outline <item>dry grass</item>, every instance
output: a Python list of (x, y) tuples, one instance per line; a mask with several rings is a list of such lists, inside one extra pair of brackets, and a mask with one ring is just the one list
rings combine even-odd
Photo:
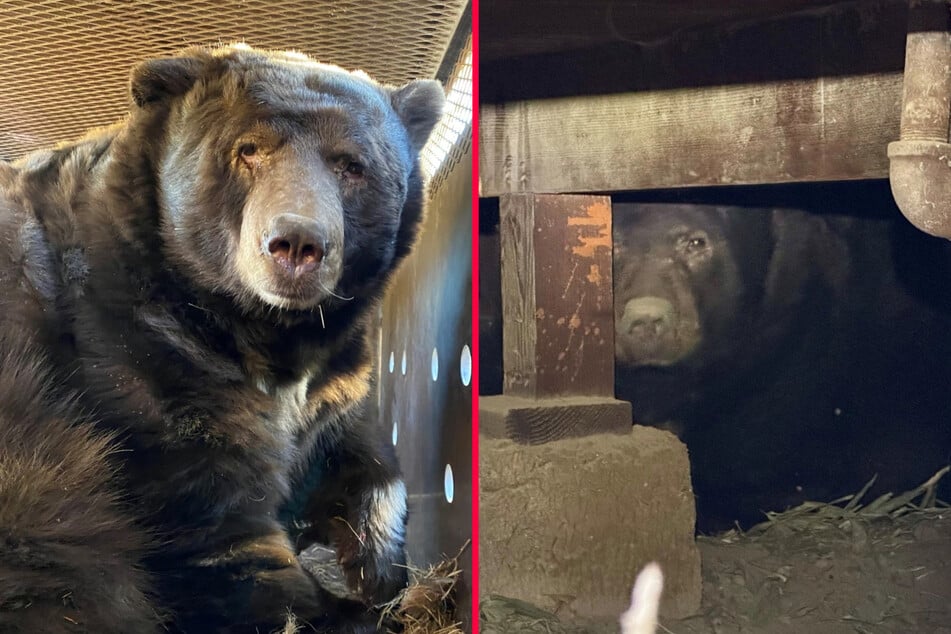
[(288, 613), (286, 622), (283, 628), (271, 634), (297, 634), (301, 631), (301, 627), (297, 620), (296, 616), (292, 613)]
[[(425, 569), (408, 567), (410, 582), (392, 601), (376, 608), (379, 612), (377, 631), (391, 633), (396, 630), (404, 634), (463, 634), (457, 611), (458, 597), (462, 572), (459, 566), (459, 559), (469, 545), (468, 541), (457, 554)], [(335, 551), (325, 546), (315, 546), (302, 554), (302, 563), (319, 581), (323, 586), (337, 596), (348, 596), (346, 585), (336, 561)], [(312, 630), (308, 623), (289, 613), (285, 626), (272, 634), (297, 634)]]
[(767, 520), (747, 530), (747, 536), (752, 537), (779, 528), (796, 532), (826, 528), (849, 528), (850, 523), (895, 519), (911, 513), (924, 515), (943, 512), (948, 508), (948, 504), (936, 498), (937, 483), (951, 470), (947, 465), (916, 488), (898, 495), (887, 492), (864, 506), (861, 501), (877, 480), (875, 476), (858, 492), (827, 503), (809, 501), (786, 511), (766, 513)]
[(460, 577), (459, 558), (468, 546), (468, 541), (455, 557), (448, 558), (426, 569), (409, 568), (411, 580), (408, 587), (382, 608), (381, 623), (388, 621), (401, 624), (403, 634), (464, 634), (456, 613), (456, 590)]
[(886, 493), (866, 503), (865, 498), (874, 485), (874, 478), (856, 493), (828, 503), (807, 502), (786, 511), (766, 513), (766, 520), (744, 532), (736, 529), (714, 536), (697, 538), (704, 560), (704, 609), (693, 618), (671, 625), (677, 632), (754, 631), (770, 632), (785, 631), (812, 631), (817, 627), (837, 627), (844, 632), (887, 632), (936, 631), (931, 627), (947, 615), (940, 596), (928, 584), (947, 575), (942, 554), (947, 548), (946, 530), (949, 505), (936, 498), (937, 485), (950, 471), (945, 466), (916, 488), (900, 494)]
[(729, 544), (762, 542), (771, 544), (778, 541), (792, 548), (794, 543), (801, 549), (822, 548), (836, 542), (850, 541), (855, 549), (867, 546), (872, 534), (876, 535), (876, 543), (883, 546), (897, 547), (914, 541), (912, 530), (918, 523), (940, 517), (949, 510), (949, 504), (936, 498), (936, 489), (940, 481), (951, 469), (947, 465), (916, 488), (901, 494), (886, 493), (865, 505), (862, 501), (877, 479), (873, 477), (859, 492), (826, 503), (809, 501), (785, 511), (766, 513), (766, 520), (744, 532), (736, 528), (717, 535), (697, 538)]

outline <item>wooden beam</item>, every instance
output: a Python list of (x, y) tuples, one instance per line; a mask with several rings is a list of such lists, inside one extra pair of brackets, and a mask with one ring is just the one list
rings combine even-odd
[(503, 389), (506, 395), (533, 398), (559, 396), (614, 396), (613, 273), (610, 198), (602, 196), (532, 195), (509, 195), (500, 199), (500, 219), (504, 378)]
[(750, 184), (879, 178), (888, 177), (887, 143), (898, 138), (902, 87), (902, 73), (893, 72), (854, 76), (808, 78), (753, 85), (732, 85), (482, 105), (480, 109), (480, 163), (482, 196), (522, 192), (600, 192), (729, 184)]
[(513, 2), (509, 0), (483, 0), (480, 4), (480, 63), (530, 54), (570, 52), (608, 41), (653, 43), (681, 32), (693, 33), (717, 25), (740, 25), (810, 9), (827, 9), (837, 4), (844, 4), (843, 0), (770, 0), (766, 2), (751, 2), (747, 0), (666, 0), (662, 2), (619, 2), (615, 0), (534, 0), (530, 2)]

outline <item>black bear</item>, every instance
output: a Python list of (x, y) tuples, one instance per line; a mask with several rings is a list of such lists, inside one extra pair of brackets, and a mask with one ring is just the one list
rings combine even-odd
[(893, 205), (885, 182), (778, 189), (745, 189), (701, 196), (702, 204), (668, 201), (614, 204), (615, 266), (616, 394), (632, 403), (635, 422), (672, 428), (685, 440), (690, 454), (700, 529), (713, 530), (763, 519), (762, 513), (809, 499), (827, 500), (853, 492), (878, 473), (875, 493), (906, 490), (925, 480), (951, 459), (951, 393), (945, 385), (951, 358), (951, 245), (913, 230)]
[[(377, 617), (366, 606), (389, 600), (404, 584), (405, 492), (392, 450), (363, 413), (372, 368), (368, 337), (374, 311), (395, 267), (412, 249), (425, 204), (418, 154), (441, 114), (445, 95), (437, 81), (419, 80), (395, 89), (294, 53), (266, 52), (240, 46), (188, 49), (177, 56), (144, 62), (131, 73), (131, 113), (124, 122), (0, 168), (0, 632), (266, 632), (282, 625), (288, 610), (321, 631), (373, 631)], [(349, 585), (364, 601), (337, 599), (319, 586), (300, 565), (295, 553), (317, 540), (334, 544)]]

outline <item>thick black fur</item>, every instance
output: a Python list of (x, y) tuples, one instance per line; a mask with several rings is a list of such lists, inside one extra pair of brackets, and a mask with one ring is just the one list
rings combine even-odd
[[(0, 630), (4, 632), (267, 632), (281, 626), (288, 611), (319, 631), (372, 631), (377, 617), (365, 607), (388, 599), (405, 583), (402, 529), (406, 499), (391, 446), (374, 436), (361, 406), (369, 390), (371, 359), (367, 340), (370, 318), (392, 271), (411, 249), (423, 211), (423, 191), (417, 156), (441, 111), (443, 96), (436, 82), (414, 82), (397, 90), (296, 55), (228, 47), (187, 50), (178, 57), (143, 63), (131, 75), (132, 111), (126, 121), (67, 145), (0, 166)], [(283, 278), (261, 241), (271, 217), (291, 213), (318, 222), (327, 237), (327, 252), (316, 273)], [(334, 543), (351, 586), (364, 602), (334, 599), (301, 568), (295, 553), (318, 538)]]
[[(916, 231), (894, 206), (886, 182), (713, 192), (701, 199), (705, 204), (671, 202), (615, 205), (615, 309), (620, 312), (631, 298), (648, 295), (670, 297), (681, 315), (690, 303), (700, 318), (701, 337), (697, 346), (672, 364), (630, 363), (617, 355), (616, 394), (632, 403), (636, 423), (673, 427), (689, 447), (700, 529), (710, 531), (762, 521), (764, 511), (779, 510), (809, 500), (829, 500), (858, 491), (873, 475), (879, 477), (868, 498), (888, 491), (899, 492), (915, 487), (951, 460), (951, 392), (947, 388), (951, 341), (946, 334), (951, 326), (951, 244)], [(665, 244), (681, 235), (704, 235), (709, 257), (699, 266), (661, 259)], [(626, 338), (619, 313), (617, 340)]]

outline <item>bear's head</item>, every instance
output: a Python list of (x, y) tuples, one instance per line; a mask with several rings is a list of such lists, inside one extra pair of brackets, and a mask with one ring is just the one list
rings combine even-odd
[(817, 321), (828, 314), (845, 283), (847, 246), (822, 216), (797, 209), (705, 204), (673, 203), (626, 204), (616, 204), (614, 269), (615, 291), (616, 357), (620, 365), (666, 367), (680, 365), (695, 368), (714, 366), (721, 370), (774, 349), (799, 328), (805, 316)]
[(615, 351), (618, 362), (625, 365), (663, 367), (683, 362), (710, 343), (709, 338), (727, 330), (721, 322), (734, 319), (737, 312), (739, 272), (725, 229), (722, 211), (715, 207), (667, 204), (646, 204), (630, 210), (620, 204), (615, 223)]
[(138, 135), (154, 178), (164, 254), (171, 266), (198, 288), (231, 298), (242, 310), (258, 312), (330, 311), (355, 297), (361, 303), (378, 295), (393, 268), (412, 246), (422, 214), (424, 194), (417, 156), (442, 112), (444, 93), (438, 82), (422, 79), (397, 88), (380, 85), (363, 74), (315, 62), (298, 53), (264, 52), (242, 45), (209, 49), (189, 49), (175, 57), (146, 61), (134, 69), (130, 85), (134, 106), (129, 126), (144, 132)]

